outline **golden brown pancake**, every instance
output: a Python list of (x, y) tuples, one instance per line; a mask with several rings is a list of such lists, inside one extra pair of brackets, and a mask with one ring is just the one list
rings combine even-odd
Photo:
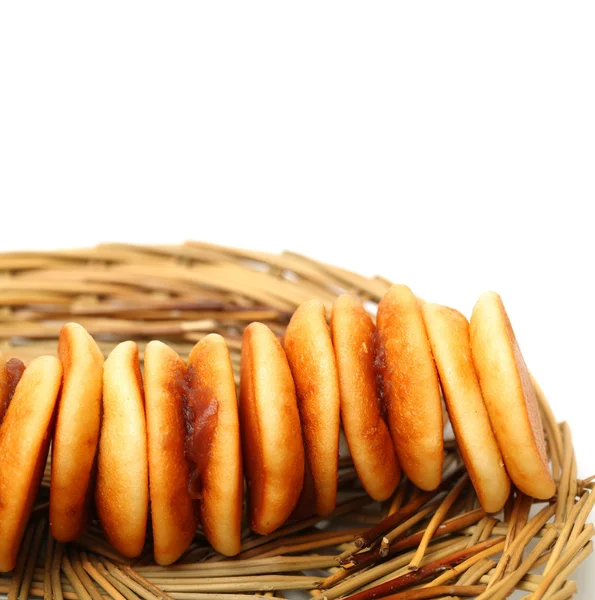
[(401, 474), (390, 433), (381, 413), (374, 369), (374, 324), (358, 300), (351, 295), (342, 295), (335, 300), (332, 313), (332, 334), (338, 369), (341, 403), (341, 414), (345, 435), (356, 470), (361, 481), (368, 494), (377, 501), (382, 501), (390, 497), (398, 484)]
[(118, 344), (110, 354), (103, 368), (103, 415), (99, 445), (97, 480), (95, 498), (98, 515), (103, 529), (109, 542), (124, 556), (132, 558), (141, 554), (145, 542), (148, 516), (149, 493), (147, 441), (143, 387), (137, 345), (131, 341)]
[(15, 357), (6, 362), (0, 351), (0, 425), (2, 422), (5, 414), (12, 399), (15, 390), (25, 368), (23, 362)]
[(63, 385), (58, 405), (56, 424), (52, 448), (52, 466), (50, 500), (50, 521), (52, 534), (56, 540), (63, 542), (73, 541), (82, 534), (88, 525), (92, 483), (95, 476), (95, 460), (99, 436), (101, 408), (103, 368), (104, 359), (98, 345), (84, 328), (74, 322), (61, 327), (58, 346), (58, 353), (63, 369)]
[(386, 406), (389, 426), (399, 461), (408, 478), (418, 487), (424, 490), (433, 490), (440, 484), (443, 456), (443, 432), (442, 405), (439, 381), (423, 319), (420, 304), (410, 289), (404, 285), (393, 285), (379, 302), (377, 318), (376, 349), (375, 367), (379, 378), (381, 394)]
[(508, 473), (516, 486), (525, 494), (541, 499), (549, 499), (555, 492), (555, 485), (549, 470), (542, 423), (535, 394), (528, 371), (500, 296), (494, 292), (486, 292), (480, 297), (473, 310), (470, 325), (470, 335), (473, 360), (493, 429), (505, 462)]
[(146, 346), (144, 360), (145, 392), (149, 466), (150, 494), (155, 561), (161, 565), (167, 565), (176, 561), (189, 546), (196, 532), (198, 521), (198, 508), (189, 491), (191, 469), (185, 453), (186, 427), (184, 416), (184, 393), (186, 382), (186, 365), (176, 352), (161, 342), (153, 341)]
[(244, 330), (241, 359), (240, 413), (244, 465), (248, 486), (251, 527), (257, 533), (268, 534), (283, 524), (297, 504), (302, 488), (304, 476), (304, 447), (294, 384), (285, 353), (279, 342), (271, 330), (261, 323), (253, 323)]
[(243, 475), (237, 398), (233, 370), (228, 349), (224, 339), (219, 334), (209, 334), (195, 345), (190, 355), (188, 363), (188, 394), (189, 405), (187, 409), (193, 435), (189, 456), (200, 472), (201, 494), (200, 512), (202, 525), (207, 539), (216, 551), (231, 557), (240, 552), (243, 493)]
[(12, 570), (16, 564), (18, 550), (39, 488), (45, 467), (52, 433), (54, 410), (62, 379), (62, 367), (57, 357), (43, 356), (32, 361), (23, 374), (14, 394), (0, 430), (0, 573)]
[(510, 493), (510, 483), (496, 439), (492, 429), (473, 364), (469, 334), (469, 325), (467, 319), (456, 310), (435, 304), (425, 304), (422, 310), (433, 354), (438, 370), (447, 408), (459, 450), (466, 466), (482, 507), (488, 512), (497, 512), (503, 507)]
[(295, 385), (306, 454), (313, 480), (316, 500), (315, 505), (316, 514), (327, 517), (334, 510), (336, 503), (338, 467), (340, 419), (340, 396), (336, 360), (324, 306), (319, 300), (310, 300), (301, 304), (294, 313), (287, 328), (284, 339), (284, 346)]

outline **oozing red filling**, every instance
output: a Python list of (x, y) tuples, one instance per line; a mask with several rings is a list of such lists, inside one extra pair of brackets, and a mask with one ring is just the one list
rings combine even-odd
[(218, 402), (212, 390), (199, 385), (197, 374), (193, 368), (188, 367), (183, 388), (184, 406), (184, 414), (186, 426), (186, 455), (191, 464), (191, 472), (188, 486), (190, 497), (197, 499), (202, 497), (202, 483), (201, 476), (208, 462), (211, 447), (218, 420)]

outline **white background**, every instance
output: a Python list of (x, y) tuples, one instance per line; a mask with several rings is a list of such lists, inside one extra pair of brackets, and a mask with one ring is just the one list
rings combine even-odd
[[(570, 421), (582, 477), (595, 473), (593, 372), (595, 328), (593, 285), (595, 249), (592, 210), (595, 195), (595, 11), (593, 3), (329, 3), (301, 2), (190, 3), (3, 3), (0, 7), (0, 250), (86, 246), (102, 241), (179, 242), (190, 238), (274, 251), (288, 248), (368, 274), (378, 273), (411, 286), (422, 297), (454, 306), (468, 314), (480, 292), (491, 288), (501, 292), (527, 360), (551, 400), (558, 418)], [(581, 569), (582, 599), (595, 595), (594, 562)]]

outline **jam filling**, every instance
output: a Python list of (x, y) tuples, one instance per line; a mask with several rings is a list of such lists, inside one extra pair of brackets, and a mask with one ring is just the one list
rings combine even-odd
[(24, 363), (20, 360), (16, 358), (12, 358), (5, 364), (5, 371), (7, 375), (7, 387), (5, 397), (0, 399), (0, 423), (2, 423), (7, 410), (14, 395), (18, 382), (19, 382), (25, 367)]
[(388, 372), (386, 357), (386, 349), (381, 337), (374, 330), (373, 339), (375, 352), (374, 359), (374, 371), (376, 379), (376, 384), (378, 403), (382, 419), (386, 422), (388, 411), (388, 404), (390, 399), (388, 387), (390, 383), (387, 376)]

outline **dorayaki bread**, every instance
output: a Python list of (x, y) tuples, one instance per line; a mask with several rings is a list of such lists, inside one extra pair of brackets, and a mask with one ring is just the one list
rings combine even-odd
[(200, 471), (200, 517), (205, 535), (215, 550), (227, 556), (232, 556), (240, 552), (244, 485), (237, 397), (233, 371), (229, 353), (225, 340), (219, 334), (210, 334), (197, 343), (190, 354), (188, 362), (190, 401), (187, 413), (193, 432), (193, 448), (189, 454)]
[(399, 483), (401, 468), (412, 483), (422, 490), (435, 490), (441, 481), (443, 462), (442, 391), (456, 440), (480, 502), (487, 512), (499, 511), (510, 494), (510, 479), (522, 492), (542, 500), (556, 493), (549, 469), (539, 409), (531, 380), (500, 297), (488, 292), (477, 301), (470, 323), (456, 310), (419, 301), (405, 285), (392, 286), (379, 303), (376, 327), (358, 300), (348, 295), (335, 299), (330, 329), (323, 304), (316, 300), (303, 303), (292, 316), (284, 338), (285, 349), (269, 327), (254, 322), (245, 329), (241, 349), (239, 406), (230, 355), (223, 337), (211, 333), (195, 344), (187, 364), (174, 350), (157, 340), (146, 345), (144, 383), (135, 342), (120, 343), (104, 362), (98, 346), (83, 328), (72, 323), (62, 328), (58, 347), (60, 359), (42, 356), (24, 370), (21, 361), (0, 359), (0, 573), (15, 568), (18, 550), (41, 482), (52, 436), (53, 456), (50, 489), (50, 518), (53, 535), (61, 541), (73, 540), (85, 530), (92, 496), (106, 537), (119, 553), (133, 559), (145, 550), (150, 510), (154, 559), (164, 566), (179, 560), (200, 530), (218, 553), (231, 557), (241, 551), (244, 472), (247, 480), (248, 514), (253, 532), (268, 535), (289, 520), (332, 513), (336, 502), (341, 418), (355, 468), (368, 494), (380, 501), (390, 498)]
[(43, 356), (32, 361), (22, 374), (0, 428), (0, 532), (0, 573), (12, 570), (16, 565), (18, 551), (43, 476), (49, 447), (52, 436), (56, 402), (62, 380), (62, 365), (56, 357)]
[(103, 356), (95, 341), (83, 327), (73, 322), (63, 326), (59, 334), (58, 353), (63, 369), (63, 384), (58, 404), (56, 424), (52, 446), (52, 470), (50, 496), (50, 528), (55, 539), (62, 542), (73, 541), (82, 534), (88, 524), (97, 449), (99, 437), (102, 395)]
[(389, 427), (401, 466), (408, 477), (416, 486), (424, 490), (433, 490), (439, 485), (442, 473), (443, 453), (443, 429), (442, 404), (439, 380), (432, 354), (419, 302), (410, 289), (404, 285), (393, 285), (380, 301), (377, 314), (376, 349), (375, 366), (380, 385), (382, 400), (385, 404)]
[(488, 512), (497, 512), (503, 507), (510, 493), (510, 483), (498, 445), (492, 429), (472, 360), (468, 321), (462, 314), (453, 309), (435, 304), (425, 303), (422, 310), (433, 354), (439, 374), (446, 405), (459, 450), (466, 466), (482, 507)]
[(538, 499), (549, 499), (555, 492), (556, 487), (549, 470), (542, 423), (535, 393), (529, 374), (503, 303), (499, 295), (493, 292), (486, 292), (478, 300), (473, 310), (470, 322), (470, 336), (473, 360), (494, 432), (504, 459), (507, 471), (515, 485), (523, 492)]
[(135, 342), (127, 341), (117, 345), (106, 360), (103, 372), (103, 414), (98, 456), (98, 470), (95, 497), (97, 511), (101, 525), (110, 543), (124, 556), (132, 558), (140, 555), (145, 544), (149, 504), (149, 485), (147, 439), (143, 384), (140, 369), (138, 348)]
[(339, 449), (340, 417), (340, 399), (338, 373), (333, 345), (324, 307), (320, 300), (310, 300), (300, 305), (294, 313), (287, 328), (284, 339), (284, 346), (295, 385), (306, 454), (314, 488), (316, 514), (327, 517), (334, 509), (336, 504)]
[(304, 481), (304, 450), (301, 427), (294, 384), (285, 353), (279, 341), (270, 329), (261, 323), (252, 323), (244, 330), (241, 358), (240, 397), (240, 421), (245, 474), (247, 479), (251, 528), (262, 535), (272, 532), (284, 523), (297, 505)]
[(167, 565), (176, 561), (188, 547), (196, 532), (198, 521), (198, 504), (190, 494), (191, 470), (186, 454), (186, 444), (187, 428), (184, 416), (184, 394), (186, 382), (186, 365), (176, 352), (162, 342), (152, 341), (146, 346), (144, 358), (144, 376), (148, 447), (151, 515), (155, 561), (161, 565)]
[(372, 320), (358, 300), (350, 295), (342, 295), (335, 300), (332, 313), (332, 335), (337, 364), (340, 389), (341, 415), (345, 436), (355, 468), (362, 483), (368, 494), (377, 501), (387, 500), (394, 491), (400, 479), (400, 469), (390, 434), (382, 414), (382, 409), (378, 395), (374, 365), (374, 340), (375, 328)]

